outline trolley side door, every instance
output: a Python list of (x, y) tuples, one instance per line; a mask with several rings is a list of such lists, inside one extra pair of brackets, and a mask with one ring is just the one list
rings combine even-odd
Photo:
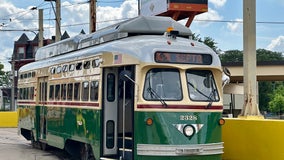
[(118, 69), (116, 68), (105, 68), (104, 71), (104, 86), (103, 111), (103, 155), (116, 155), (117, 153), (117, 140), (118, 110), (118, 102), (117, 98), (118, 90)]
[(39, 138), (42, 139), (46, 139), (46, 109), (45, 107), (47, 99), (47, 85), (48, 77), (40, 77), (38, 80), (38, 94), (37, 92), (38, 98), (38, 105), (37, 114), (39, 122), (38, 124), (39, 124), (38, 130), (39, 134)]

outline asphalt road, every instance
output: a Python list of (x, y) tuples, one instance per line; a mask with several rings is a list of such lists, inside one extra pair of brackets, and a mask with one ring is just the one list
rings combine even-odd
[(50, 148), (46, 151), (41, 151), (43, 150), (33, 148), (31, 145), (30, 141), (28, 141), (17, 133), (17, 128), (0, 128), (0, 160), (71, 160), (70, 156), (65, 153), (64, 151), (56, 149), (57, 148)]

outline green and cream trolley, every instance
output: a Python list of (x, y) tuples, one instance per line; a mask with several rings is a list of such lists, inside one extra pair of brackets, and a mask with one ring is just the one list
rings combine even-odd
[(22, 67), (19, 72), (18, 90), (19, 132), (35, 146), (44, 149), (48, 146), (53, 146), (67, 151), (75, 158), (84, 160), (93, 159), (162, 160), (174, 159), (178, 160), (201, 159), (220, 160), (223, 152), (223, 143), (221, 139), (221, 126), (224, 122), (222, 118), (222, 68), (217, 54), (204, 44), (191, 40), (192, 33), (188, 28), (167, 17), (145, 17), (141, 16), (106, 28), (89, 35), (81, 35), (40, 48), (36, 54), (36, 61)]

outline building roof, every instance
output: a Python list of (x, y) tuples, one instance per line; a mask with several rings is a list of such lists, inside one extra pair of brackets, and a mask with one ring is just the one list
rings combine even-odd
[(25, 33), (23, 33), (20, 38), (16, 41), (14, 42), (17, 44), (23, 44), (28, 43), (26, 42), (30, 40), (29, 39)]

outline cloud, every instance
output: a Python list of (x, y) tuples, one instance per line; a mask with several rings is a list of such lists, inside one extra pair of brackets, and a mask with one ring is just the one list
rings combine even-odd
[(235, 32), (240, 31), (242, 28), (243, 20), (238, 18), (238, 19), (233, 20), (236, 22), (229, 22), (227, 23), (227, 27), (230, 31)]
[[(10, 2), (4, 0), (0, 0), (0, 30), (7, 29), (13, 30), (30, 29), (37, 29), (38, 25), (38, 10), (32, 11), (28, 8), (18, 8)], [(90, 32), (89, 31), (89, 3), (81, 4), (82, 0), (73, 0), (71, 3), (67, 1), (62, 1), (61, 6), (62, 6), (61, 11), (61, 32), (67, 31), (70, 36), (74, 36), (80, 33), (83, 28), (86, 33)], [(97, 27), (98, 29), (118, 22), (125, 19), (130, 18), (136, 17), (138, 14), (137, 0), (128, 0), (121, 3), (118, 7), (101, 6), (97, 6)], [(5, 37), (5, 40), (0, 40), (0, 49), (1, 55), (0, 62), (5, 66), (4, 70), (10, 70), (10, 66), (8, 62), (12, 55), (14, 43), (24, 32), (0, 32), (0, 37)], [(44, 23), (44, 38), (50, 38), (55, 34), (55, 20), (45, 20)], [(53, 19), (54, 17), (52, 9), (44, 9), (44, 19)], [(36, 36), (33, 33), (25, 32), (31, 40)]]
[(225, 4), (227, 0), (209, 0), (209, 3), (211, 3), (217, 8), (223, 7)]
[(208, 12), (203, 13), (199, 15), (195, 16), (194, 20), (200, 25), (209, 25), (211, 23), (210, 20), (222, 20), (223, 18), (217, 11), (210, 8), (209, 7)]
[(284, 54), (284, 36), (278, 36), (277, 38), (272, 40), (271, 42), (267, 47), (268, 50), (279, 52), (283, 52)]

